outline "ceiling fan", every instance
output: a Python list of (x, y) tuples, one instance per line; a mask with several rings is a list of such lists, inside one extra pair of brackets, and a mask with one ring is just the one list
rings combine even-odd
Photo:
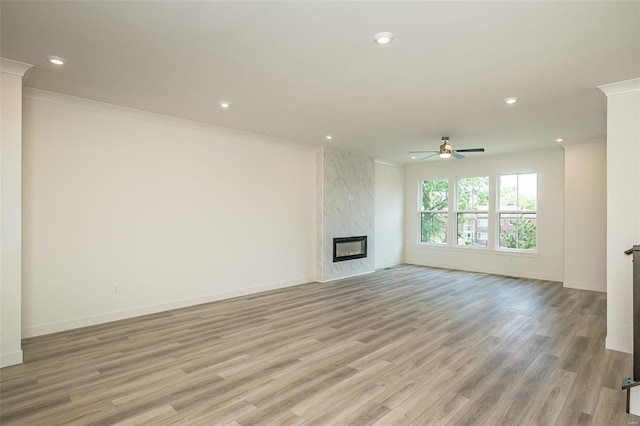
[(442, 137), (442, 143), (440, 146), (438, 151), (410, 151), (410, 153), (433, 153), (425, 157), (418, 159), (423, 160), (431, 157), (439, 154), (439, 157), (444, 159), (452, 157), (458, 159), (464, 158), (464, 155), (458, 154), (461, 152), (485, 152), (484, 148), (462, 149), (456, 149), (451, 145), (449, 143), (449, 137), (444, 136), (446, 137)]

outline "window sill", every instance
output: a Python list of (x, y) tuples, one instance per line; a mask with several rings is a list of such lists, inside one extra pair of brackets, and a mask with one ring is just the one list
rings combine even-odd
[(514, 256), (526, 258), (539, 258), (539, 251), (523, 251), (511, 249), (499, 248), (488, 248), (468, 246), (454, 246), (446, 244), (417, 243), (417, 248), (424, 250), (433, 250), (431, 249), (458, 252), (472, 252), (480, 254), (507, 256)]

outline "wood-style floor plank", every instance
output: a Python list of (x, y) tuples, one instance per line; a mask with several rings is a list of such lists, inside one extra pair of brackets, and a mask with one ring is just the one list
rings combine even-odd
[(620, 388), (621, 377), (631, 375), (631, 355), (605, 350), (606, 294), (562, 288), (561, 283), (411, 266), (402, 266), (325, 284), (313, 283), (24, 340), (25, 364), (0, 370), (0, 424), (5, 425), (308, 425), (586, 425), (595, 426), (639, 424), (640, 418), (624, 413), (625, 395)]

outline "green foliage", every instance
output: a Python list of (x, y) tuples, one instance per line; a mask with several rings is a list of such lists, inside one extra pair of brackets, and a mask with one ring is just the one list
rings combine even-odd
[(427, 180), (422, 182), (422, 202), (423, 210), (427, 211), (440, 210), (448, 210), (448, 180), (444, 179), (439, 180)]
[(535, 211), (537, 208), (537, 174), (519, 174), (517, 175), (506, 175), (500, 176), (500, 209), (504, 211), (506, 210)]
[[(465, 177), (457, 179), (457, 207), (458, 211), (468, 212), (481, 211), (488, 211), (489, 197), (489, 176), (481, 176), (479, 177)], [(459, 213), (457, 216), (457, 239), (458, 245), (476, 245), (475, 236), (471, 239), (466, 236), (464, 230), (466, 224), (472, 224), (477, 218), (477, 214), (469, 213)], [(476, 232), (474, 226), (474, 233)]]
[(442, 244), (447, 242), (447, 225), (448, 219), (446, 213), (422, 213), (421, 218), (421, 241), (431, 243)]
[[(501, 246), (514, 249), (529, 250), (536, 248), (536, 218), (537, 200), (537, 173), (500, 176), (500, 189), (499, 193), (500, 215), (506, 221), (506, 225), (501, 225)], [(458, 178), (456, 182), (457, 205), (456, 210), (460, 212), (455, 219), (457, 224), (457, 243), (461, 245), (486, 245), (487, 219), (490, 197), (490, 180), (488, 176)], [(449, 183), (447, 179), (436, 179), (422, 181), (421, 200), (422, 204), (421, 223), (421, 242), (441, 244), (447, 242), (449, 198)], [(472, 224), (480, 218), (485, 222), (481, 227)], [(476, 242), (477, 237), (481, 232), (484, 236)], [(525, 211), (533, 213), (516, 213)], [(473, 236), (469, 238), (471, 231)]]
[[(422, 207), (424, 211), (442, 211), (446, 212), (448, 209), (448, 179), (440, 179), (438, 180), (427, 180), (422, 182)], [(421, 241), (431, 243), (447, 243), (447, 213), (425, 213), (421, 214)]]
[(522, 249), (536, 249), (536, 229), (535, 218), (531, 219), (525, 217), (522, 215), (515, 219), (510, 219), (509, 224), (515, 231), (514, 236), (506, 235), (504, 239), (507, 248)]
[(518, 201), (520, 210), (531, 211), (535, 211), (536, 209), (537, 202), (536, 198), (532, 197), (527, 197), (520, 195)]
[(484, 211), (488, 210), (489, 198), (489, 179), (488, 175), (483, 177), (469, 177), (459, 178), (457, 182), (458, 204), (458, 211)]
[(537, 203), (536, 197), (530, 196), (526, 196), (517, 192), (517, 188), (511, 187), (500, 187), (500, 205), (502, 210), (513, 210), (536, 211)]

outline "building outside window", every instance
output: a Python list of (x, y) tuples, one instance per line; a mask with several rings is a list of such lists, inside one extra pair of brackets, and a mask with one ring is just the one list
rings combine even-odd
[(489, 176), (481, 176), (479, 177), (462, 177), (457, 179), (456, 191), (457, 197), (456, 209), (457, 231), (457, 245), (464, 246), (487, 247), (489, 242), (488, 216), (489, 212)]
[[(462, 177), (455, 179), (455, 188), (450, 188), (449, 179), (428, 179), (420, 182), (420, 208), (419, 212), (420, 242), (437, 245), (455, 245), (461, 247), (491, 248), (524, 251), (537, 251), (537, 219), (538, 177), (537, 173), (517, 173), (498, 176), (496, 204), (490, 201), (491, 194), (490, 187), (496, 182), (488, 176)], [(455, 232), (455, 238), (448, 238), (451, 231)], [(449, 216), (454, 217), (454, 223), (449, 222)], [(449, 195), (454, 199), (454, 203), (449, 202)], [(493, 229), (495, 222), (498, 229)]]
[(499, 248), (522, 250), (537, 250), (537, 173), (529, 173), (521, 174), (501, 175), (499, 181), (499, 233), (500, 237)]

